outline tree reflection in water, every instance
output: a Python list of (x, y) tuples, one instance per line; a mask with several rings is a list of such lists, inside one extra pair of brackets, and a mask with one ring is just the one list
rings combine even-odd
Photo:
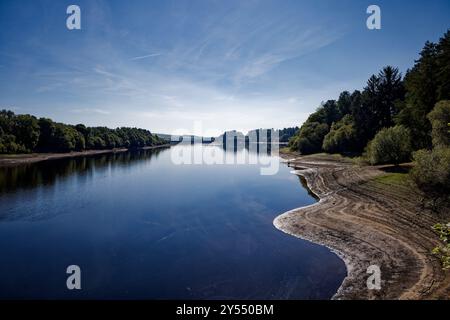
[(33, 189), (31, 188), (50, 186), (61, 180), (69, 177), (76, 173), (83, 177), (92, 177), (94, 172), (101, 172), (101, 170), (107, 170), (111, 167), (124, 167), (136, 163), (146, 161), (151, 161), (152, 158), (157, 156), (164, 149), (153, 149), (149, 150), (139, 150), (90, 156), (67, 159), (49, 160), (31, 164), (27, 164), (11, 167), (6, 167), (0, 168), (0, 199), (3, 194), (18, 192), (18, 190)]

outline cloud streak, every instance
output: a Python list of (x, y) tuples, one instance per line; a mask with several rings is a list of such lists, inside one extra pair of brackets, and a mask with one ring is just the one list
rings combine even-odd
[(88, 108), (84, 108), (82, 109), (72, 109), (71, 111), (72, 113), (83, 114), (93, 114), (108, 115), (112, 113), (106, 110), (94, 108), (92, 109)]
[[(175, 128), (191, 128), (193, 120), (200, 120), (218, 132), (230, 129), (248, 130), (263, 126), (280, 127), (299, 124), (303, 116), (317, 106), (324, 97), (332, 96), (339, 88), (305, 91), (300, 83), (291, 83), (283, 78), (299, 71), (293, 67), (277, 75), (282, 66), (338, 40), (342, 33), (313, 23), (306, 23), (297, 15), (275, 2), (260, 3), (255, 1), (205, 2), (200, 8), (177, 1), (161, 8), (151, 1), (138, 4), (143, 7), (132, 15), (124, 15), (107, 1), (93, 1), (92, 10), (90, 1), (84, 4), (86, 12), (93, 12), (84, 19), (95, 26), (80, 35), (75, 56), (67, 44), (68, 34), (54, 43), (35, 42), (30, 54), (23, 59), (16, 52), (17, 64), (23, 64), (23, 77), (16, 82), (29, 82), (24, 92), (33, 92), (40, 103), (53, 112), (47, 116), (61, 115), (54, 120), (69, 122), (75, 121), (95, 125), (108, 125), (114, 127), (121, 125), (145, 127), (153, 131), (168, 132)], [(148, 59), (152, 63), (136, 63)], [(103, 12), (97, 20), (96, 11)], [(30, 108), (34, 98), (29, 94), (30, 104)], [(299, 108), (307, 104), (309, 110)], [(41, 39), (38, 33), (34, 38)]]
[(150, 54), (141, 56), (137, 56), (130, 59), (132, 61), (140, 60), (152, 57), (160, 56), (162, 54), (160, 53), (154, 53)]

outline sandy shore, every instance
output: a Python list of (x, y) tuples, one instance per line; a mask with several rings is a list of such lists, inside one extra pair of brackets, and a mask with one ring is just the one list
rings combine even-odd
[[(125, 152), (129, 150), (125, 148), (118, 148), (120, 149), (96, 150), (88, 150), (79, 152), (61, 153), (36, 153), (30, 154), (8, 155), (0, 155), (0, 167), (15, 166), (24, 164), (28, 164), (42, 161), (53, 160), (65, 158), (70, 158), (88, 156), (103, 154)], [(170, 147), (170, 144), (163, 145), (155, 146), (150, 146), (139, 149), (140, 150), (145, 150)]]
[[(347, 276), (333, 299), (450, 299), (450, 273), (442, 271), (439, 261), (430, 252), (440, 241), (431, 228), (434, 223), (450, 220), (449, 210), (438, 215), (427, 210), (421, 210), (419, 204), (420, 198), (408, 184), (388, 183), (376, 178), (387, 174), (384, 167), (357, 166), (345, 159), (325, 155), (305, 156), (301, 157), (294, 154), (282, 154), (283, 158), (288, 159), (295, 173), (304, 177), (310, 190), (321, 200), (313, 205), (292, 210), (277, 217), (274, 221), (275, 227), (294, 236), (327, 246), (345, 261), (347, 268)], [(367, 268), (371, 265), (378, 265), (381, 269), (381, 290), (367, 290)]]

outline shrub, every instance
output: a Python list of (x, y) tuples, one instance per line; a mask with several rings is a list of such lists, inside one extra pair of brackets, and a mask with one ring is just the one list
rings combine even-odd
[(450, 193), (450, 148), (446, 147), (439, 147), (441, 148), (436, 148), (431, 151), (427, 150), (420, 150), (414, 153), (414, 160), (415, 164), (413, 168), (410, 172), (410, 176), (412, 180), (416, 185), (424, 194), (426, 198), (431, 198), (433, 201), (433, 208), (435, 208), (436, 201), (440, 199), (448, 200)]
[(397, 165), (402, 162), (410, 160), (412, 150), (411, 143), (410, 133), (408, 129), (400, 125), (397, 126), (383, 129), (377, 133), (373, 140), (368, 143), (366, 154), (367, 159), (372, 165), (377, 164), (393, 163), (393, 164)]
[(427, 115), (427, 117), (431, 123), (432, 127), (432, 142), (434, 147), (445, 146), (450, 147), (450, 130), (449, 126), (450, 120), (450, 100), (444, 100), (437, 103), (433, 110)]
[(438, 233), (439, 237), (443, 243), (443, 245), (438, 246), (433, 249), (432, 253), (438, 257), (441, 261), (442, 266), (443, 270), (450, 270), (450, 242), (449, 244), (450, 236), (450, 223), (445, 224), (439, 223), (433, 226), (433, 230), (434, 230)]

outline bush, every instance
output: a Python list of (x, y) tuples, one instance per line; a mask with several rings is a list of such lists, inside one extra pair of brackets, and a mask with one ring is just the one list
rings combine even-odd
[(427, 150), (420, 150), (414, 153), (414, 160), (415, 164), (413, 168), (410, 172), (410, 176), (412, 180), (416, 185), (424, 194), (426, 198), (431, 198), (433, 201), (433, 207), (435, 207), (436, 201), (440, 199), (448, 200), (450, 193), (450, 148), (446, 147), (442, 147), (440, 148), (436, 148), (431, 151)]
[(330, 153), (340, 153), (351, 152), (356, 150), (357, 142), (357, 136), (352, 117), (350, 115), (346, 115), (342, 120), (333, 124), (329, 133), (325, 137), (323, 143), (323, 150)]
[(427, 117), (431, 123), (432, 127), (432, 142), (434, 147), (445, 146), (450, 147), (450, 126), (449, 128), (450, 120), (450, 100), (444, 100), (437, 103), (433, 110), (427, 115)]
[(402, 162), (410, 160), (412, 150), (410, 134), (408, 129), (400, 125), (397, 126), (383, 129), (377, 133), (373, 140), (369, 142), (366, 152), (366, 156), (368, 160), (372, 165), (377, 164), (393, 163), (393, 164), (397, 165)]
[(432, 252), (435, 255), (441, 260), (443, 270), (450, 270), (450, 242), (449, 244), (450, 237), (450, 223), (445, 224), (441, 223), (433, 225), (433, 229), (438, 233), (439, 237), (443, 243), (443, 245), (438, 246), (433, 249)]

